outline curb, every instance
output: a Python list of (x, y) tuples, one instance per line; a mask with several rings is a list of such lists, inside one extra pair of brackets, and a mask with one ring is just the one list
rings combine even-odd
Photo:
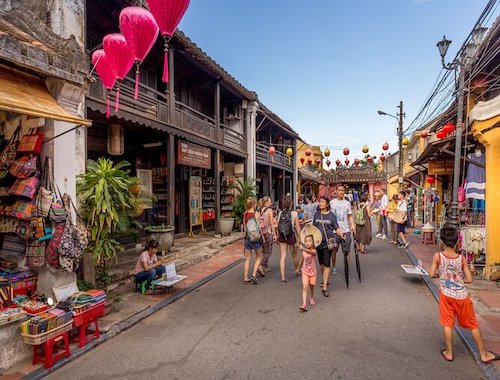
[(96, 347), (127, 330), (141, 321), (167, 306), (197, 289), (227, 271), (244, 262), (245, 258), (241, 258), (227, 266), (222, 268), (206, 277), (194, 284), (178, 292), (174, 295), (138, 313), (119, 323), (106, 333), (101, 335), (99, 339), (91, 341), (83, 348), (77, 348), (73, 350), (70, 357), (62, 359), (54, 363), (53, 367), (49, 369), (42, 367), (24, 376), (23, 379), (30, 380), (40, 379), (46, 376), (90, 351)]
[[(480, 370), (481, 370), (488, 380), (495, 380), (500, 378), (500, 374), (496, 370), (493, 364), (485, 364), (480, 360), (480, 356), (475, 344), (469, 331), (460, 327), (456, 324), (454, 329), (457, 334), (471, 354), (477, 365)], [(437, 302), (439, 303), (439, 289), (434, 283), (429, 276), (420, 276), (431, 292)], [(407, 248), (404, 248), (405, 252), (413, 265), (417, 265), (418, 261), (414, 254)]]

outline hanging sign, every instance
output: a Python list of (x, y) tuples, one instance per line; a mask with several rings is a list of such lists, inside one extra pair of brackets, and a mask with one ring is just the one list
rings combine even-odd
[(201, 224), (203, 223), (202, 216), (202, 177), (196, 176), (191, 176), (189, 182), (189, 209), (191, 232), (193, 226), (203, 225)]
[(211, 169), (211, 153), (210, 149), (179, 140), (178, 145), (178, 164), (200, 168)]
[(454, 160), (452, 159), (450, 160), (430, 160), (428, 164), (428, 174), (431, 175), (444, 175), (453, 174), (454, 170)]

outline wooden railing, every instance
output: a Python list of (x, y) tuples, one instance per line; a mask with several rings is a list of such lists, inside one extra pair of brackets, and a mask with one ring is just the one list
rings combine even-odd
[(216, 142), (215, 129), (215, 123), (213, 118), (209, 117), (194, 109), (176, 100), (175, 120), (175, 124), (182, 129), (186, 128), (187, 129), (211, 140)]
[(293, 168), (293, 158), (290, 159), (287, 155), (277, 150), (276, 150), (274, 155), (272, 157), (269, 153), (269, 149), (270, 145), (262, 143), (256, 143), (256, 158), (261, 160), (275, 163), (276, 164), (284, 166), (291, 169)]
[(228, 128), (226, 125), (222, 124), (220, 125), (221, 129), (220, 138), (220, 143), (230, 148), (245, 152), (247, 151), (246, 140), (244, 135)]

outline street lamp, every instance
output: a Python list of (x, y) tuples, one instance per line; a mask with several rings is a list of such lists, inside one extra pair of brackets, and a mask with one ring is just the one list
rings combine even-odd
[(380, 115), (394, 117), (398, 122), (398, 132), (399, 154), (398, 180), (398, 188), (400, 192), (403, 187), (403, 129), (403, 118), (405, 115), (403, 112), (403, 103), (404, 102), (400, 101), (400, 105), (398, 106), (399, 112), (396, 116), (380, 110), (376, 112)]
[(447, 40), (445, 36), (437, 44), (440, 55), (443, 68), (447, 70), (459, 70), (459, 78), (457, 100), (457, 117), (455, 143), (454, 168), (453, 179), (453, 186), (451, 210), (451, 223), (457, 226), (459, 225), (458, 192), (460, 179), (461, 153), (463, 122), (464, 98), (465, 68), (468, 63), (469, 59), (473, 57), (476, 49), (481, 42), (488, 28), (476, 27), (471, 35), (471, 43), (467, 44), (461, 56), (449, 63), (445, 63), (445, 56), (452, 41)]

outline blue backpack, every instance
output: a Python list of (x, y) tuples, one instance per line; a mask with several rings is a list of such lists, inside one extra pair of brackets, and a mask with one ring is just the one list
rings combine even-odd
[(257, 242), (261, 241), (261, 234), (258, 222), (254, 216), (251, 216), (246, 223), (246, 236), (249, 242)]

